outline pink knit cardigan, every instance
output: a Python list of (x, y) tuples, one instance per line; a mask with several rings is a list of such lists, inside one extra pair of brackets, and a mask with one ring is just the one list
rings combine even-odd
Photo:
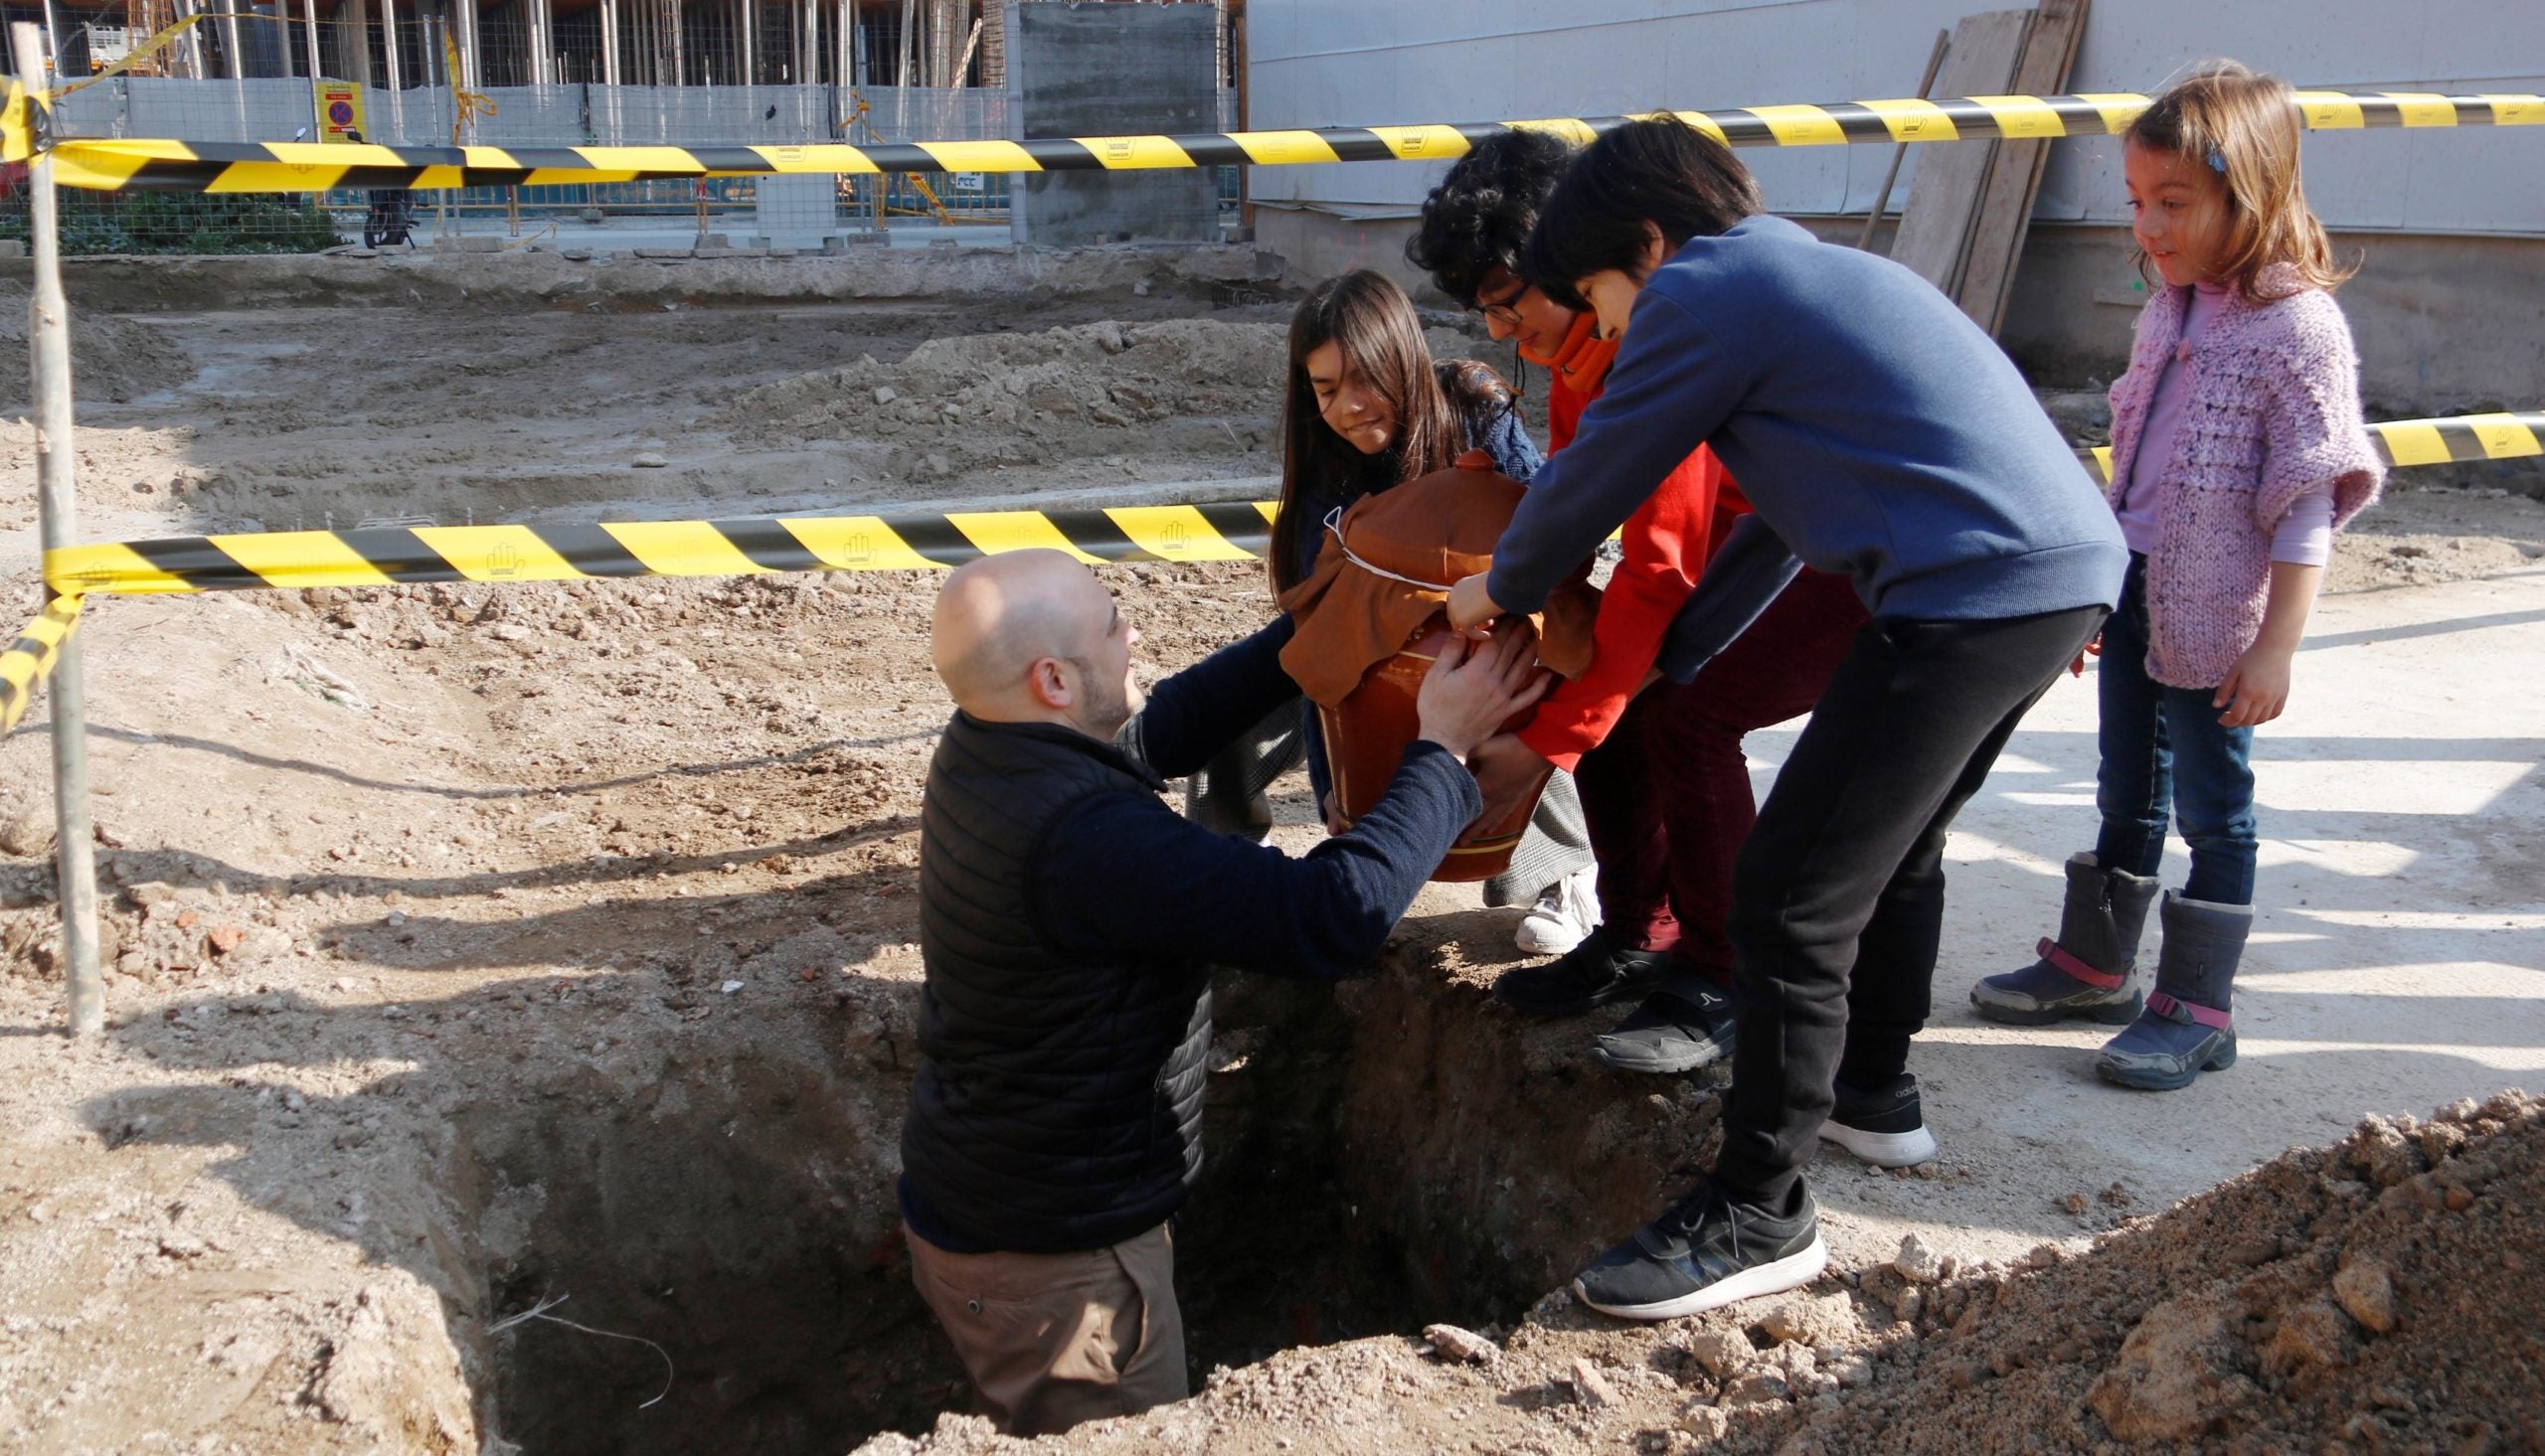
[[(2258, 637), (2268, 601), (2271, 541), (2275, 527), (2300, 494), (2329, 481), (2336, 529), (2376, 499), (2385, 472), (2363, 425), (2353, 340), (2337, 303), (2320, 289), (2304, 288), (2257, 305), (2232, 292), (2178, 367), (2185, 369), (2183, 417), (2158, 486), (2157, 529), (2145, 575), (2151, 641), (2145, 671), (2159, 684), (2194, 689), (2219, 686)], [(2138, 318), (2130, 365), (2113, 387), (2113, 504), (2121, 504), (2161, 365), (2179, 348), (2189, 289), (2156, 288)], [(2292, 271), (2280, 264), (2264, 274), (2266, 292), (2295, 286)]]

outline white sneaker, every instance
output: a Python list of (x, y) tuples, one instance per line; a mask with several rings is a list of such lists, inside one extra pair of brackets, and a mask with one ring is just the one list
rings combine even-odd
[(1564, 955), (1579, 946), (1602, 920), (1596, 892), (1597, 866), (1591, 866), (1566, 876), (1550, 885), (1520, 921), (1514, 937), (1519, 950), (1534, 955)]

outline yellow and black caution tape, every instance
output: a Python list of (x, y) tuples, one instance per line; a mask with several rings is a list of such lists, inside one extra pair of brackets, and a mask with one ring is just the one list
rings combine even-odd
[(61, 592), (160, 593), (226, 589), (715, 575), (817, 570), (897, 570), (954, 566), (983, 556), (1031, 548), (1058, 548), (1087, 563), (1260, 560), (1266, 549), (1273, 504), (1241, 502), (1039, 511), (743, 519), (716, 521), (393, 528), (215, 536), (72, 547), (46, 553), (47, 579)]
[(8, 733), (19, 723), (31, 705), (40, 685), (55, 665), (61, 649), (81, 621), (83, 602), (79, 596), (57, 596), (29, 623), (5, 650), (0, 650), (0, 734)]
[(173, 44), (192, 26), (215, 18), (215, 12), (201, 12), (178, 20), (155, 33), (140, 45), (130, 49), (125, 56), (86, 79), (52, 91), (44, 98), (48, 108), (62, 97), (125, 74)]
[[(2394, 468), (2545, 455), (2545, 411), (2491, 413), (2373, 423), (2366, 426), (2383, 461)], [(2109, 484), (2113, 469), (2111, 447), (2102, 445), (2080, 455), (2091, 460), (2098, 476)]]
[(26, 160), (34, 154), (39, 117), (35, 114), (43, 99), (41, 93), (31, 93), (12, 81), (8, 85), (5, 103), (0, 103), (0, 161), (17, 162)]
[[(487, 185), (541, 186), (713, 176), (1175, 169), (1236, 164), (1286, 165), (1368, 160), (1437, 161), (1462, 156), (1475, 141), (1513, 128), (1540, 129), (1584, 141), (1632, 117), (1605, 116), (1489, 122), (1168, 135), (779, 146), (405, 147), (308, 143), (220, 143), (157, 139), (61, 139), (52, 147), (60, 183), (85, 189), (301, 193), (339, 188), (438, 189)], [(2071, 95), (1879, 100), (1671, 113), (1735, 146), (1805, 146), (2118, 134), (2150, 100), (2135, 92)], [(2295, 94), (2304, 124), (2316, 129), (2545, 125), (2545, 95), (2309, 91)], [(24, 159), (25, 136), (11, 132), (7, 160)]]
[[(1264, 556), (1276, 506), (1269, 501), (1038, 511), (759, 518), (713, 521), (393, 528), (193, 537), (72, 547), (46, 553), (46, 581), (57, 593), (162, 593), (236, 589), (719, 575), (819, 570), (897, 570), (954, 566), (986, 555), (1031, 548), (1057, 548), (1087, 563), (1249, 561)], [(2392, 422), (2369, 426), (2386, 458), (2397, 466), (2545, 455), (2545, 410)], [(2080, 454), (2109, 477), (2108, 448)]]

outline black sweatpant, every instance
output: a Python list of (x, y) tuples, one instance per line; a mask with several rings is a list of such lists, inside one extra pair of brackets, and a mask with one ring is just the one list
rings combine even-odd
[(1738, 1199), (1787, 1208), (1803, 1162), (1829, 1109), (1842, 1045), (1848, 1045), (1849, 1083), (1872, 1089), (1905, 1068), (1908, 1045), (1927, 1017), (1944, 905), (1943, 849), (1952, 819), (1978, 788), (2022, 717), (2100, 627), (2107, 609), (2091, 606), (2019, 618), (1976, 621), (1877, 620), (1861, 630), (1778, 776), (1736, 865), (1731, 925), (1738, 1032), (1719, 1178)]

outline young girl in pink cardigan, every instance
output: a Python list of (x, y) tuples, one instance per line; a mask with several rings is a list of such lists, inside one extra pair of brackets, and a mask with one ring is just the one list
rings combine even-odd
[[(2257, 840), (2250, 744), (2254, 727), (2280, 717), (2334, 531), (2376, 497), (2383, 473), (2362, 423), (2352, 337), (2330, 291), (2344, 276), (2300, 191), (2298, 126), (2289, 85), (2222, 62), (2171, 87), (2124, 134), (2125, 173), (2142, 266), (2154, 288), (2137, 324), (2130, 366), (2113, 387), (2113, 503), (2132, 558), (2121, 603), (2101, 636), (2098, 847), (2068, 861), (2062, 925), (2027, 968), (1980, 981), (1971, 1000), (1984, 1019), (2038, 1026), (2072, 1017), (2125, 1027), (2098, 1055), (2098, 1074), (2123, 1086), (2172, 1090), (2236, 1060), (2230, 990), (2251, 922)], [(2162, 899), (2162, 943), (2153, 990), (2142, 1001), (2133, 977), (2139, 932), (2156, 890), (2169, 804), (2192, 856), (2187, 886)]]

